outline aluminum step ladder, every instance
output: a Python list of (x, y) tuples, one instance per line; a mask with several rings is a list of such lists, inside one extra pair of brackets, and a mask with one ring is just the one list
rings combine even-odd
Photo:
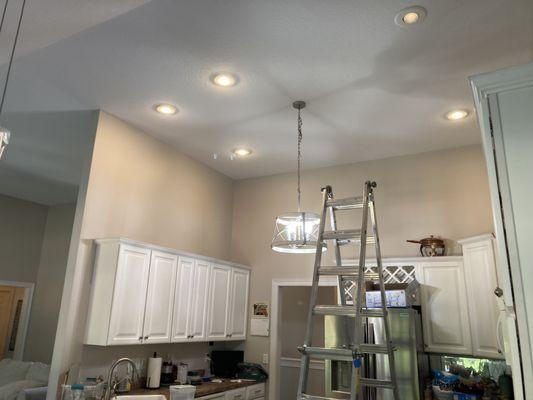
[[(301, 354), (301, 362), (297, 400), (336, 400), (328, 398), (306, 394), (308, 381), (310, 359), (318, 359), (351, 362), (350, 400), (364, 400), (364, 387), (388, 389), (392, 390), (394, 400), (400, 400), (395, 370), (394, 349), (392, 344), (387, 312), (382, 263), (374, 200), (375, 182), (366, 181), (362, 196), (336, 200), (333, 196), (332, 188), (328, 186), (322, 190), (322, 213), (319, 227), (306, 335), (303, 346), (298, 348)], [(312, 347), (313, 327), (313, 315), (331, 315), (342, 316), (345, 320), (346, 337), (351, 337), (354, 341), (338, 349)], [(364, 354), (385, 354), (388, 360), (390, 380), (373, 379), (361, 375)], [(319, 282), (320, 276), (337, 276), (341, 305), (317, 305)], [(385, 332), (384, 344), (375, 344), (365, 343), (364, 322), (365, 318), (383, 318), (384, 334)], [(336, 216), (337, 211), (362, 209), (362, 220), (361, 229), (338, 230)], [(378, 280), (381, 294), (381, 308), (366, 308), (364, 294), (365, 282)], [(359, 266), (354, 268), (342, 265), (340, 246), (353, 243), (359, 246)], [(322, 246), (325, 241), (333, 241), (336, 266), (322, 266)], [(375, 272), (366, 272), (366, 249), (369, 244), (374, 244), (377, 268)], [(344, 288), (346, 280), (356, 282), (352, 305), (347, 304)], [(355, 332), (349, 332), (347, 317), (355, 318)], [(329, 213), (331, 231), (325, 231), (325, 223)], [(367, 235), (369, 214), (372, 227), (372, 235)]]

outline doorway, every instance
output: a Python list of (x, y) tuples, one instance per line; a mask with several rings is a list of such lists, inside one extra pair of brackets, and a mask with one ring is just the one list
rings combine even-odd
[(5, 358), (22, 359), (29, 316), (29, 309), (33, 292), (33, 283), (0, 281), (0, 360)]

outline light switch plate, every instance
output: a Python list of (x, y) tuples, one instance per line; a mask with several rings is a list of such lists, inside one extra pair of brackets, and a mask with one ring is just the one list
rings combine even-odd
[(269, 357), (268, 353), (264, 353), (262, 359), (262, 363), (264, 364), (268, 364), (269, 362)]

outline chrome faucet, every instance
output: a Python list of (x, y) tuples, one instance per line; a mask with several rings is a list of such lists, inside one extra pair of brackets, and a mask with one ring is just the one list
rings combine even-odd
[(112, 393), (114, 394), (116, 387), (118, 383), (112, 384), (113, 375), (114, 371), (115, 371), (116, 367), (122, 363), (128, 363), (132, 366), (133, 370), (132, 376), (132, 380), (134, 380), (136, 374), (138, 378), (139, 377), (135, 363), (129, 358), (120, 358), (114, 362), (111, 366), (109, 370), (107, 381), (107, 386), (103, 400), (110, 400)]

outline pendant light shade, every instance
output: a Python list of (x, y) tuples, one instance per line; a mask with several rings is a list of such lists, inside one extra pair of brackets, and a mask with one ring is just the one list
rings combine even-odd
[[(275, 233), (273, 238), (271, 248), (277, 252), (290, 253), (314, 253), (316, 250), (318, 231), (320, 222), (320, 217), (317, 213), (303, 212), (292, 212), (279, 215), (276, 219)], [(326, 250), (325, 245), (322, 250)]]
[[(284, 253), (312, 253), (316, 252), (317, 243), (320, 220), (320, 215), (310, 212), (302, 212), (300, 206), (301, 200), (300, 169), (301, 153), (302, 131), (302, 125), (301, 110), (307, 105), (302, 101), (295, 101), (292, 106), (298, 110), (298, 142), (297, 165), (297, 179), (298, 211), (283, 213), (276, 218), (275, 229), (271, 245), (272, 250)], [(322, 252), (327, 249), (325, 242), (322, 245)]]

